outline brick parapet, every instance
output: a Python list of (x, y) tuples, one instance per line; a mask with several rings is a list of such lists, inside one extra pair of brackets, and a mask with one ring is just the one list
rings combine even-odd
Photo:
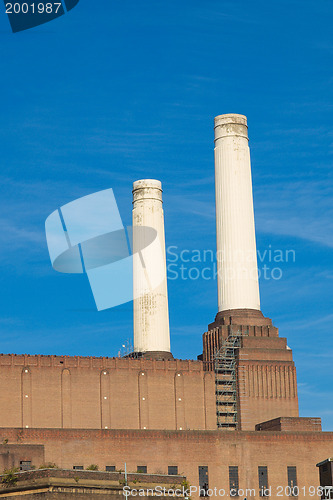
[(173, 370), (177, 369), (185, 371), (203, 371), (202, 361), (194, 360), (172, 359), (159, 360), (142, 358), (136, 359), (131, 358), (107, 357), (93, 357), (45, 355), (11, 354), (6, 354), (0, 353), (0, 366), (54, 367), (67, 368), (80, 368), (105, 369), (109, 368), (118, 369), (131, 369), (135, 370), (146, 369), (156, 369)]
[(114, 429), (107, 430), (93, 429), (40, 429), (0, 428), (0, 440), (8, 439), (8, 444), (16, 443), (46, 443), (52, 440), (70, 441), (71, 440), (90, 440), (103, 441), (107, 439), (118, 440), (136, 440), (153, 441), (161, 440), (192, 441), (202, 442), (206, 441), (211, 443), (218, 442), (240, 442), (250, 440), (254, 440), (259, 443), (264, 441), (299, 440), (302, 435), (306, 440), (333, 441), (333, 432), (303, 431), (289, 431), (286, 433), (279, 431), (247, 431), (209, 430), (205, 431), (193, 430), (176, 431), (162, 430), (130, 430), (126, 429), (122, 430)]
[[(81, 479), (99, 481), (111, 481), (119, 483), (125, 481), (125, 473), (120, 471), (111, 472), (88, 470), (58, 469), (59, 468), (50, 468), (25, 471), (16, 472), (17, 481), (29, 481), (46, 478), (50, 478)], [(185, 477), (180, 475), (173, 475), (171, 476), (162, 474), (128, 473), (127, 478), (128, 482), (138, 481), (146, 483), (159, 484), (164, 484), (168, 485), (173, 484), (181, 484), (185, 479)], [(0, 474), (0, 478), (4, 477)]]

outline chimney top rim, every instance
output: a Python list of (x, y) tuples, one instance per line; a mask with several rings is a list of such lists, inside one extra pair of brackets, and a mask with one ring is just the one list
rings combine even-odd
[(230, 113), (228, 114), (223, 114), (216, 116), (214, 120), (215, 124), (215, 126), (233, 123), (239, 124), (247, 126), (247, 118), (245, 115), (241, 114), (234, 113)]
[(133, 184), (133, 191), (140, 189), (148, 188), (152, 188), (161, 190), (162, 192), (162, 186), (161, 181), (154, 179), (139, 179), (141, 180), (134, 181)]

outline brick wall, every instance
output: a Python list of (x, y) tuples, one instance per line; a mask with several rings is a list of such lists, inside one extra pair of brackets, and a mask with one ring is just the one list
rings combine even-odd
[(32, 445), (27, 444), (23, 446), (19, 444), (8, 444), (6, 438), (2, 438), (0, 442), (0, 472), (6, 469), (10, 469), (14, 467), (20, 467), (20, 461), (30, 461), (37, 466), (41, 465), (45, 462), (44, 451), (44, 447), (41, 443), (41, 445), (32, 444)]
[(286, 417), (281, 417), (268, 421), (257, 424), (255, 428), (258, 431), (270, 431), (293, 432), (321, 432), (322, 429), (321, 424), (321, 418), (312, 418), (302, 417), (298, 418)]
[(0, 382), (2, 389), (0, 395), (0, 407), (7, 411), (0, 411), (0, 427), (109, 429), (113, 428), (144, 429), (214, 429), (216, 425), (214, 375), (204, 371), (202, 363), (198, 361), (133, 359), (53, 356), (0, 355)]
[[(258, 493), (249, 497), (259, 499), (258, 488), (258, 466), (267, 466), (269, 484), (272, 488), (272, 499), (278, 500), (282, 497), (277, 495), (277, 487), (287, 486), (287, 466), (297, 466), (298, 487), (304, 488), (305, 495), (300, 494), (299, 498), (319, 498), (309, 494), (309, 486), (315, 487), (319, 485), (319, 475), (315, 464), (332, 455), (333, 443), (333, 433), (309, 432), (289, 432), (197, 431), (105, 430), (43, 429), (11, 429), (1, 428), (0, 439), (8, 439), (10, 443), (17, 443), (18, 438), (21, 444), (45, 444), (45, 460), (55, 462), (61, 467), (70, 469), (75, 465), (87, 466), (92, 463), (98, 464), (101, 471), (108, 465), (115, 465), (117, 469), (123, 469), (126, 461), (128, 472), (135, 472), (138, 465), (147, 465), (148, 473), (166, 473), (168, 465), (178, 465), (179, 473), (185, 475), (192, 485), (198, 485), (198, 466), (208, 466), (209, 488), (213, 487), (228, 489), (229, 481), (229, 466), (239, 466), (239, 488), (252, 488)], [(192, 498), (198, 498), (195, 493)]]
[[(26, 472), (21, 472), (16, 475), (17, 482), (13, 485), (3, 485), (0, 489), (0, 498), (8, 498), (15, 499), (19, 498), (44, 500), (56, 498), (58, 500), (66, 500), (73, 497), (78, 500), (85, 499), (92, 499), (107, 500), (111, 497), (115, 500), (120, 500), (124, 499), (123, 488), (126, 484), (125, 476), (116, 472), (82, 471), (74, 470), (45, 469)], [(130, 487), (135, 488), (140, 487), (144, 492), (148, 489), (153, 489), (157, 487), (168, 489), (173, 486), (180, 488), (185, 478), (180, 476), (167, 476), (143, 474), (129, 474), (127, 477), (127, 483)], [(139, 498), (148, 498), (148, 495), (143, 495)]]

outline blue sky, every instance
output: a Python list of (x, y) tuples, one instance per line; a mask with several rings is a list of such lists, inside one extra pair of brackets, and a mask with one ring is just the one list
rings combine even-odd
[[(132, 303), (97, 313), (86, 277), (60, 274), (51, 269), (44, 233), (45, 218), (58, 207), (81, 196), (113, 187), (124, 224), (131, 224), (131, 182), (141, 178), (157, 178), (163, 182), (167, 246), (193, 250), (215, 250), (213, 135), (213, 116), (231, 111), (248, 115), (258, 248), (263, 256), (265, 250), (295, 250), (295, 261), (276, 264), (282, 271), (281, 280), (261, 279), (261, 310), (275, 322), (293, 350), (297, 369), (301, 416), (323, 416), (323, 428), (333, 430), (332, 358), (333, 292), (333, 203), (332, 162), (333, 144), (332, 111), (333, 64), (332, 3), (324, 0), (266, 2), (193, 0), (161, 2), (146, 1), (80, 0), (78, 6), (66, 15), (40, 27), (12, 35), (2, 4), (0, 8), (0, 80), (3, 99), (0, 106), (1, 272), (0, 352), (113, 356), (132, 335)], [(201, 336), (217, 312), (216, 280), (176, 280), (169, 281), (169, 298), (172, 351), (177, 357), (194, 358), (202, 351)], [(277, 267), (265, 259), (266, 266)]]

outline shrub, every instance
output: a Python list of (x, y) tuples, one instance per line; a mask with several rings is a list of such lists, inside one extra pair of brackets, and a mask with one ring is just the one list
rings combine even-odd
[(5, 470), (3, 474), (2, 483), (5, 487), (15, 486), (18, 480), (18, 478), (16, 474), (19, 470), (20, 469), (13, 467), (15, 468)]
[[(187, 490), (190, 489), (190, 485), (191, 486), (188, 480), (186, 479), (184, 479), (181, 484), (181, 486), (185, 489), (183, 490)], [(185, 497), (186, 500), (191, 500), (191, 497)]]
[(39, 466), (39, 469), (48, 469), (52, 468), (56, 469), (60, 468), (54, 463), (50, 462), (43, 464)]
[(99, 470), (99, 468), (97, 464), (93, 464), (89, 465), (86, 469), (86, 470), (97, 471)]

